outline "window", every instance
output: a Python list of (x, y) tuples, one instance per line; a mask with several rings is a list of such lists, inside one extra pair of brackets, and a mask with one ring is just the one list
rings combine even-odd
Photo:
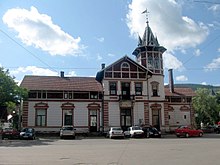
[(117, 90), (116, 86), (116, 82), (110, 82), (109, 85), (110, 91), (110, 95), (116, 95)]
[(159, 69), (160, 68), (159, 64), (160, 65), (159, 61), (159, 57), (158, 54), (155, 54), (155, 62), (154, 60), (155, 64), (156, 65), (154, 65), (156, 69)]
[(184, 119), (186, 119), (186, 115), (184, 115)]
[(31, 98), (37, 98), (37, 92), (36, 91), (32, 91), (28, 93), (28, 97)]
[[(54, 98), (59, 99), (63, 99), (63, 92), (55, 91), (51, 91), (47, 92), (47, 98), (50, 99), (56, 99)], [(65, 94), (67, 95), (66, 92)]]
[(158, 93), (158, 89), (159, 83), (157, 82), (153, 82), (151, 83), (152, 87), (152, 95), (155, 96), (159, 96)]
[(140, 82), (136, 83), (135, 84), (135, 95), (142, 95), (142, 83)]
[(74, 99), (89, 99), (89, 93), (85, 93), (81, 92), (83, 93), (73, 93)]
[(148, 57), (148, 68), (153, 68), (153, 60), (152, 53), (147, 53), (149, 54)]
[(37, 109), (36, 112), (36, 126), (46, 126), (46, 109)]
[(90, 99), (98, 99), (98, 92), (90, 92)]
[(127, 62), (123, 62), (121, 66), (121, 70), (124, 71), (129, 71), (130, 69), (130, 67), (128, 63)]

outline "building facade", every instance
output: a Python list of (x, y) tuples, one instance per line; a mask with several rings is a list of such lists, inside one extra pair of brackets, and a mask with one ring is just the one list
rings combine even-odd
[(180, 125), (192, 125), (194, 120), (194, 115), (191, 103), (194, 92), (190, 89), (182, 88), (174, 89), (172, 74), (172, 69), (170, 72), (170, 88), (164, 88), (164, 81), (163, 54), (166, 50), (163, 46), (160, 46), (158, 40), (153, 34), (148, 22), (147, 23), (143, 37), (139, 37), (138, 45), (132, 53), (136, 60), (132, 59), (126, 55), (106, 67), (103, 63), (101, 70), (97, 73), (96, 78), (86, 77), (65, 77), (63, 71), (60, 76), (25, 76), (20, 86), (29, 89), (29, 96), (27, 101), (24, 101), (23, 108), (23, 127), (33, 127), (38, 131), (58, 131), (62, 125), (73, 125), (78, 131), (87, 132), (93, 132), (106, 131), (113, 126), (120, 126), (125, 130), (129, 127), (135, 125), (151, 125), (162, 131), (170, 131)]
[(86, 77), (64, 77), (64, 73), (61, 73), (61, 76), (25, 76), (21, 84), (21, 86), (28, 89), (29, 93), (28, 100), (23, 102), (23, 106), (22, 123), (23, 127), (34, 127), (37, 131), (44, 132), (58, 131), (63, 126), (74, 126), (78, 131), (85, 132), (96, 132), (100, 130), (101, 123), (100, 118), (101, 120), (102, 94), (102, 88), (100, 84), (94, 78)]

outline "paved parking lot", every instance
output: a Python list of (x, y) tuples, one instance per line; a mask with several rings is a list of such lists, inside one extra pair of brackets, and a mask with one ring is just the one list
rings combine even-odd
[(160, 139), (108, 139), (100, 137), (96, 137), (78, 138), (75, 140), (68, 139), (64, 140), (60, 140), (59, 138), (40, 138), (36, 140), (6, 140), (0, 141), (0, 165), (29, 164), (49, 164), (57, 165), (55, 164), (80, 165), (153, 165), (196, 165), (196, 164), (203, 165), (219, 165), (220, 141), (220, 134), (206, 134), (201, 138), (177, 138), (172, 135), (167, 135)]

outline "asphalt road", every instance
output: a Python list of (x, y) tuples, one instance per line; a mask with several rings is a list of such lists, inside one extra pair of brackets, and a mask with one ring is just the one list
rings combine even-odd
[(40, 138), (36, 140), (6, 140), (0, 141), (0, 165), (27, 165), (31, 164), (48, 165), (118, 165), (198, 165), (220, 165), (220, 134), (205, 134), (204, 137), (198, 138), (177, 138), (172, 135), (167, 135), (160, 139), (119, 139), (91, 138), (78, 138), (74, 140), (69, 139), (61, 140), (57, 138)]

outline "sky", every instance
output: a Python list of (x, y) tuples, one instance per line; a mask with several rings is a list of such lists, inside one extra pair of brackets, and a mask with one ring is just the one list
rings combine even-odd
[(0, 66), (8, 70), (19, 84), (25, 75), (59, 76), (60, 71), (64, 71), (66, 76), (94, 77), (101, 68), (101, 64), (109, 65), (126, 55), (135, 60), (135, 56), (131, 54), (137, 46), (138, 42), (138, 34), (142, 37), (146, 26), (146, 14), (142, 14), (147, 8), (149, 24), (154, 34), (158, 39), (160, 45), (165, 47), (168, 50), (163, 54), (164, 72), (164, 83), (168, 84), (168, 69), (173, 69), (174, 80), (175, 84), (188, 83), (208, 85), (220, 85), (220, 0), (209, 0), (205, 1), (195, 0), (113, 0), (106, 1), (100, 0), (48, 0), (44, 1), (40, 0), (0, 0)]

